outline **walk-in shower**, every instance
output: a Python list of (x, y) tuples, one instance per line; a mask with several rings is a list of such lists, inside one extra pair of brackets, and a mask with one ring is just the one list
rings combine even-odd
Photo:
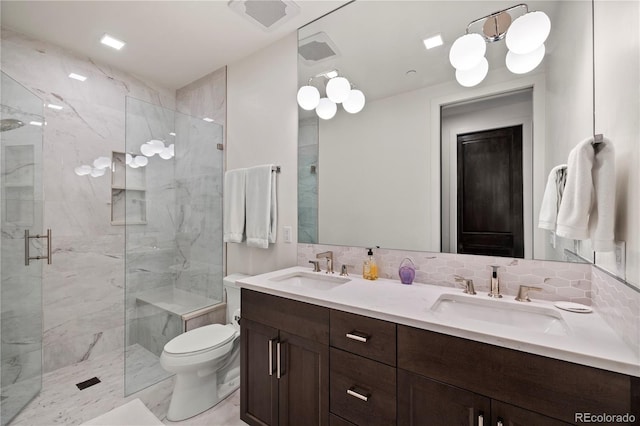
[(112, 180), (112, 224), (125, 224), (125, 332), (126, 336), (125, 391), (127, 395), (153, 384), (169, 376), (159, 364), (159, 357), (166, 343), (198, 321), (225, 320), (222, 291), (223, 265), (222, 246), (222, 192), (223, 158), (222, 151), (223, 125), (186, 115), (132, 98), (126, 98), (126, 150), (121, 153), (113, 153)]
[(0, 403), (0, 425), (6, 425), (39, 393), (42, 383), (42, 282), (43, 262), (29, 260), (28, 249), (32, 248), (34, 256), (41, 249), (40, 242), (24, 236), (29, 232), (34, 236), (42, 232), (43, 222), (42, 156), (43, 142), (43, 101), (3, 72), (1, 76), (0, 135), (1, 238), (0, 289), (0, 380), (1, 384)]

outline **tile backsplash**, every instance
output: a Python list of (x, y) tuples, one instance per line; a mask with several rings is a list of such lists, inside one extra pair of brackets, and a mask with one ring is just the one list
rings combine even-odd
[[(541, 287), (542, 291), (534, 294), (536, 298), (554, 301), (569, 301), (590, 305), (592, 296), (591, 279), (591, 265), (583, 264), (482, 256), (381, 249), (374, 249), (374, 256), (378, 265), (379, 277), (399, 280), (398, 268), (402, 260), (407, 257), (413, 261), (416, 267), (416, 276), (413, 282), (451, 287), (460, 287), (455, 282), (456, 275), (473, 280), (477, 292), (489, 292), (492, 265), (497, 265), (502, 294), (516, 296), (520, 285), (525, 285)], [(314, 259), (316, 253), (327, 250), (334, 251), (334, 270), (339, 271), (343, 264), (349, 265), (349, 271), (358, 275), (362, 275), (362, 264), (366, 257), (366, 250), (360, 247), (353, 247), (326, 245), (298, 244), (298, 266), (309, 266), (308, 261)]]
[[(605, 272), (590, 264), (569, 263), (553, 261), (531, 260), (496, 257), (381, 249), (375, 249), (374, 254), (377, 263), (380, 277), (399, 280), (398, 268), (402, 260), (407, 257), (413, 261), (416, 267), (416, 276), (414, 282), (449, 287), (461, 287), (455, 283), (455, 275), (473, 280), (477, 292), (488, 292), (491, 273), (491, 265), (498, 265), (502, 294), (516, 296), (520, 284), (541, 287), (544, 291), (531, 294), (533, 298), (554, 301), (569, 301), (593, 306), (612, 329), (640, 356), (640, 291), (631, 288)], [(312, 244), (298, 244), (298, 254), (297, 265), (302, 266), (309, 266), (309, 260), (315, 260), (316, 253), (331, 250), (334, 254), (334, 270), (339, 272), (343, 264), (349, 265), (350, 274), (360, 275), (367, 251), (361, 247), (354, 247)]]

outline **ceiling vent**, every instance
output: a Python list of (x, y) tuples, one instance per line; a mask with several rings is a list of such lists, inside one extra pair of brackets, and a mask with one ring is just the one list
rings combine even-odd
[(339, 56), (339, 52), (333, 41), (329, 38), (327, 34), (323, 32), (319, 32), (303, 39), (299, 40), (298, 53), (306, 65), (313, 65), (332, 58)]
[(295, 2), (288, 0), (232, 0), (227, 4), (232, 10), (254, 23), (258, 25), (265, 31), (271, 31), (280, 26), (291, 19), (300, 12), (300, 8)]

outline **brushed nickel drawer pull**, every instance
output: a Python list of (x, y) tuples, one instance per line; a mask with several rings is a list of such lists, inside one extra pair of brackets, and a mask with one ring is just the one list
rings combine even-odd
[(365, 343), (366, 343), (371, 336), (361, 332), (355, 331), (349, 332), (351, 333), (346, 333), (346, 337), (350, 339)]
[(354, 397), (366, 402), (368, 401), (368, 400), (371, 395), (368, 392), (365, 396), (361, 393), (355, 391), (355, 387), (352, 387), (346, 391), (347, 394)]

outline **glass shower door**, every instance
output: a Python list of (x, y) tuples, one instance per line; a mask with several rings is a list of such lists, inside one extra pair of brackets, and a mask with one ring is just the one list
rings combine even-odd
[(42, 100), (2, 72), (1, 76), (0, 137), (1, 147), (0, 154), (1, 228), (0, 249), (1, 253), (0, 270), (1, 281), (0, 288), (0, 422), (2, 426), (7, 425), (40, 391), (42, 384), (42, 276), (43, 260), (38, 257), (46, 256), (49, 245), (41, 237), (43, 225), (42, 143), (44, 121)]

